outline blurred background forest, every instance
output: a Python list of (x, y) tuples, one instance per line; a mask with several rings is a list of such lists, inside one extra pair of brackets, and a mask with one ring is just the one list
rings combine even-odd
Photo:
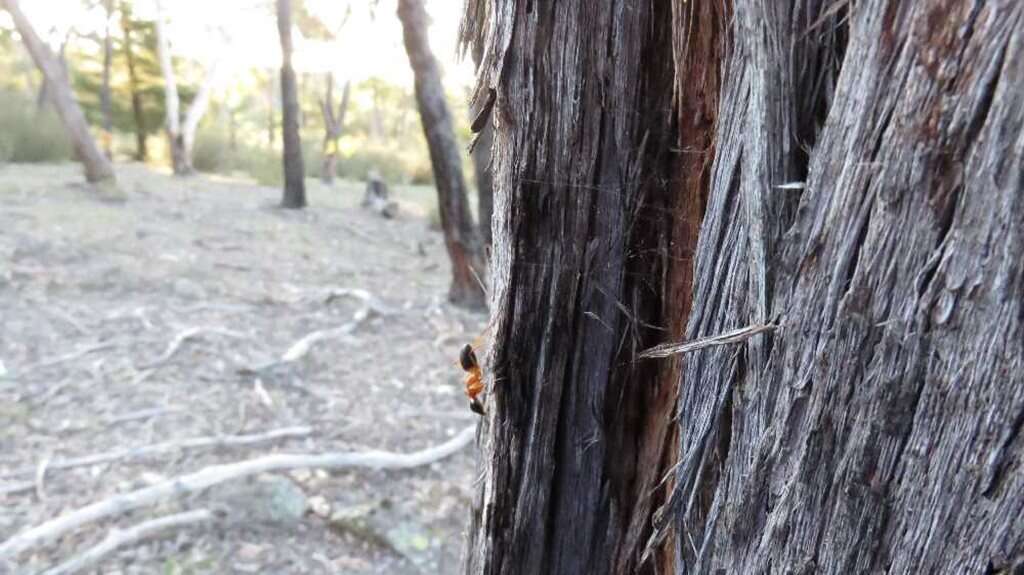
[[(461, 2), (293, 0), (0, 0), (0, 423), (0, 573), (450, 573), (457, 570), (473, 483), (474, 456), (469, 449), (478, 416), (466, 406), (459, 350), (485, 332), (483, 248), (476, 229), (489, 229), (489, 213), (473, 218), (475, 169), (467, 150), (470, 139), (468, 98), (474, 67), (455, 54)], [(302, 172), (295, 187), (295, 132), (290, 119), (297, 119)], [(99, 503), (108, 510), (81, 523), (73, 517)], [(157, 498), (135, 500), (146, 489)]]
[[(331, 84), (337, 107), (346, 87), (350, 92), (344, 111), (343, 133), (338, 142), (337, 176), (362, 181), (375, 168), (388, 184), (431, 184), (432, 176), (426, 142), (419, 124), (409, 67), (401, 43), (401, 32), (392, 3), (307, 1), (293, 3), (296, 43), (294, 62), (298, 79), (301, 129), (306, 176), (319, 179), (323, 168), (325, 120), (321, 105)], [(281, 105), (278, 70), (281, 57), (272, 2), (199, 2), (188, 0), (163, 5), (182, 110), (188, 109), (204, 81), (212, 82), (211, 100), (196, 130), (193, 167), (199, 172), (252, 178), (261, 185), (281, 185)], [(154, 4), (135, 0), (86, 0), (67, 2), (25, 2), (23, 9), (54, 52), (60, 55), (81, 108), (116, 161), (136, 160), (158, 167), (170, 166), (170, 154), (164, 132), (166, 97), (157, 46)], [(0, 162), (55, 162), (72, 160), (72, 148), (46, 98), (45, 84), (4, 14), (0, 16)], [(472, 69), (454, 56), (458, 3), (434, 2), (447, 18), (436, 18), (430, 34), (435, 54), (446, 68), (445, 87), (458, 138), (468, 144), (469, 118), (466, 105)], [(103, 134), (104, 42), (108, 35), (111, 43), (110, 80), (110, 135)]]

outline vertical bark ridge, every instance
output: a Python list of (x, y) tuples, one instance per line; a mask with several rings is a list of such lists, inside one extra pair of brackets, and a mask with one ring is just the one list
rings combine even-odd
[(657, 483), (669, 422), (671, 387), (658, 384), (658, 365), (632, 361), (636, 352), (666, 338), (661, 323), (667, 242), (671, 232), (672, 152), (676, 142), (672, 61), (664, 56), (671, 47), (671, 13), (669, 3), (586, 2), (581, 0), (551, 4), (516, 2), (479, 4), (494, 22), (472, 26), (471, 39), (484, 44), (479, 92), (487, 97), (495, 89), (493, 172), (494, 176), (493, 341), (488, 360), (492, 403), (485, 433), (483, 494), (466, 568), (473, 573), (635, 573), (651, 507), (650, 489)]
[[(692, 314), (687, 336), (700, 337), (727, 326), (779, 316), (783, 331), (763, 341), (751, 341), (740, 356), (725, 350), (701, 351), (687, 358), (683, 381), (700, 381), (700, 389), (684, 385), (679, 405), (681, 446), (678, 482), (677, 548), (688, 573), (773, 571), (784, 567), (795, 572), (973, 572), (1019, 564), (1024, 532), (1011, 518), (1024, 504), (1019, 473), (996, 490), (987, 490), (1006, 456), (1007, 434), (1024, 404), (1021, 309), (1019, 256), (1024, 223), (1021, 211), (1022, 96), (1017, 88), (1022, 75), (1022, 7), (1015, 3), (900, 2), (881, 0), (843, 7), (816, 2), (736, 3), (736, 47), (728, 65), (709, 208), (698, 249), (694, 299), (704, 304)], [(806, 154), (806, 189), (799, 195), (772, 186), (801, 176), (801, 153)], [(729, 448), (723, 460), (713, 446), (729, 424)], [(767, 71), (766, 62), (791, 63)], [(773, 53), (795, 39), (795, 49)], [(833, 37), (817, 35), (840, 26)]]

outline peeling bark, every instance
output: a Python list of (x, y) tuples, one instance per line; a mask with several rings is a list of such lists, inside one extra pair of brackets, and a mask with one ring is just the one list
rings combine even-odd
[[(802, 1), (779, 3), (737, 2), (717, 131), (716, 157), (696, 261), (694, 301), (686, 335), (695, 338), (778, 317), (783, 330), (750, 339), (743, 350), (706, 350), (687, 357), (679, 398), (680, 458), (673, 508), (680, 572), (973, 573), (1020, 567), (1024, 551), (1024, 475), (1005, 471), (1020, 464), (1021, 445), (1013, 426), (1024, 410), (1024, 285), (1020, 254), (1024, 252), (1024, 93), (1024, 6), (1012, 1), (977, 3), (872, 1), (855, 3)], [(803, 192), (777, 189), (777, 185), (806, 180)]]
[[(473, 107), (493, 123), (495, 192), (491, 352), (487, 358), (488, 410), (481, 430), (482, 478), (474, 502), (464, 569), (465, 573), (728, 573), (995, 572), (1024, 569), (1024, 473), (1024, 271), (1024, 5), (1013, 1), (786, 0), (781, 2), (539, 2), (470, 0), (461, 29), (463, 44), (482, 53)], [(636, 359), (637, 351), (663, 340), (700, 339), (766, 323), (781, 326), (731, 346), (700, 349), (678, 363)], [(672, 462), (672, 448), (678, 458), (668, 499), (654, 482)], [(677, 437), (667, 428), (675, 393)], [(643, 537), (658, 557), (639, 557)], [(658, 545), (672, 527), (671, 546)]]
[[(483, 45), (479, 86), (473, 108), (493, 122), (494, 224), (492, 319), (492, 348), (487, 361), (488, 387), (482, 479), (465, 566), (466, 574), (637, 573), (653, 507), (652, 492), (665, 473), (665, 437), (670, 434), (673, 386), (659, 376), (659, 364), (633, 361), (637, 352), (664, 340), (662, 287), (666, 271), (665, 256), (673, 224), (673, 150), (676, 140), (671, 49), (672, 17), (669, 3), (576, 0), (556, 3), (510, 2), (469, 2), (463, 40)], [(492, 18), (489, 26), (473, 19)]]

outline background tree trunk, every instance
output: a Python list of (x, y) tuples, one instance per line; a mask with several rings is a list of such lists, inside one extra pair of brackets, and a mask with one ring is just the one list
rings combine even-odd
[(157, 36), (157, 49), (165, 87), (165, 109), (166, 113), (165, 126), (174, 175), (189, 175), (192, 171), (186, 151), (185, 143), (181, 128), (180, 111), (180, 104), (172, 58), (170, 52), (170, 46), (166, 31), (163, 12), (160, 0), (154, 2), (156, 9), (155, 28)]
[(283, 113), (282, 130), (284, 147), (283, 158), (285, 184), (281, 206), (285, 208), (298, 209), (306, 206), (306, 200), (304, 180), (304, 168), (299, 130), (299, 107), (295, 73), (291, 64), (292, 44), (291, 33), (291, 0), (277, 0), (277, 21), (282, 51), (281, 84), (282, 109)]
[[(67, 31), (67, 33), (61, 44), (57, 54), (57, 63), (65, 83), (70, 86), (70, 81), (66, 57), (66, 49), (71, 37), (73, 33), (73, 29)], [(44, 75), (37, 94), (36, 102), (37, 112), (42, 111), (47, 104), (51, 102), (51, 95), (49, 83)]]
[(333, 90), (334, 81), (332, 72), (326, 75), (326, 91), (325, 98), (321, 101), (321, 105), (325, 129), (323, 153), (323, 162), (321, 170), (321, 178), (323, 182), (329, 185), (333, 183), (336, 176), (339, 141), (343, 133), (345, 117), (348, 107), (350, 95), (350, 81), (345, 82), (341, 101), (336, 113), (334, 109)]
[(21, 11), (17, 0), (0, 0), (0, 4), (9, 12), (30, 56), (42, 73), (50, 91), (50, 96), (78, 157), (83, 165), (86, 178), (90, 183), (114, 182), (115, 177), (111, 164), (96, 144), (85, 118), (72, 93), (66, 77), (54, 56), (38, 36), (28, 20)]
[(123, 0), (120, 4), (122, 30), (124, 38), (124, 47), (129, 76), (129, 83), (131, 94), (131, 102), (135, 128), (136, 146), (135, 161), (145, 161), (148, 155), (146, 143), (146, 128), (142, 105), (142, 101), (133, 48), (132, 32), (133, 22), (129, 2)]
[(442, 85), (440, 69), (430, 49), (427, 32), (428, 17), (420, 0), (399, 0), (398, 15), (402, 23), (405, 46), (415, 78), (415, 92), (424, 132), (427, 140), (439, 203), (439, 212), (447, 249), (452, 266), (453, 279), (449, 294), (450, 302), (467, 307), (481, 307), (485, 305), (481, 282), (487, 280), (481, 245), (469, 211), (466, 186), (462, 172), (460, 155)]
[[(485, 48), (474, 106), (493, 106), (495, 199), (494, 289), (487, 417), (482, 428), (483, 472), (471, 524), (465, 573), (721, 573), (998, 572), (1024, 569), (1024, 474), (1014, 472), (1024, 461), (1024, 95), (1024, 5), (1008, 0), (979, 4), (899, 0), (671, 3), (670, 7), (626, 2), (496, 3), (467, 1), (462, 41)], [(770, 321), (780, 326), (735, 346), (710, 348), (673, 361), (636, 359), (637, 352), (661, 339), (693, 339)], [(660, 514), (658, 482), (676, 442), (679, 464)], [(655, 562), (639, 555), (646, 542), (656, 551), (668, 527), (675, 533)]]
[(217, 81), (220, 68), (219, 56), (217, 55), (207, 69), (206, 74), (186, 112), (181, 128), (183, 145), (185, 158), (190, 172), (192, 167), (195, 136), (199, 125), (208, 110), (212, 93)]
[(104, 0), (104, 9), (105, 17), (103, 43), (103, 68), (102, 83), (100, 92), (101, 108), (103, 123), (103, 136), (102, 134), (104, 152), (108, 158), (112, 158), (113, 130), (111, 93), (111, 72), (113, 51), (110, 27), (113, 14), (113, 0)]

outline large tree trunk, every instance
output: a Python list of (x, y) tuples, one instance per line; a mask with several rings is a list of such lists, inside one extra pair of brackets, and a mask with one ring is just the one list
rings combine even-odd
[(94, 183), (106, 182), (113, 183), (115, 178), (112, 166), (97, 144), (90, 131), (84, 115), (74, 97), (66, 77), (56, 59), (39, 37), (30, 23), (21, 11), (17, 0), (0, 0), (0, 4), (9, 12), (30, 56), (42, 73), (50, 93), (48, 97), (52, 100), (65, 129), (79, 159), (82, 163), (87, 181)]
[[(796, 573), (976, 573), (1024, 568), (1024, 474), (1020, 473), (1024, 409), (1024, 91), (1024, 5), (1013, 0), (979, 3), (872, 0), (843, 6), (826, 2), (735, 3), (733, 42), (716, 129), (717, 154), (697, 259), (694, 309), (687, 336), (698, 337), (742, 324), (778, 320), (780, 331), (753, 338), (741, 350), (703, 351), (687, 358), (679, 405), (680, 447), (674, 517), (677, 553), (687, 573), (792, 571)], [(807, 181), (803, 192), (776, 188), (788, 181)]]
[(281, 206), (285, 208), (298, 209), (306, 206), (306, 200), (304, 180), (304, 170), (299, 129), (299, 109), (296, 76), (291, 63), (292, 47), (291, 0), (277, 0), (277, 21), (282, 51), (282, 65), (280, 74), (283, 117), (282, 118), (282, 131), (284, 148), (283, 161), (285, 183)]
[(167, 134), (173, 172), (177, 175), (186, 175), (191, 174), (192, 170), (186, 150), (184, 137), (181, 129), (180, 110), (180, 103), (173, 63), (170, 51), (170, 44), (167, 36), (161, 2), (157, 0), (155, 2), (156, 9), (155, 28), (157, 36), (157, 52), (164, 81), (165, 95), (165, 129)]
[[(622, 1), (543, 3), (468, 1), (463, 40), (485, 47), (475, 106), (493, 105), (495, 201), (492, 340), (480, 486), (472, 518), (465, 573), (727, 573), (996, 572), (1024, 569), (1024, 474), (1016, 472), (1024, 458), (1024, 98), (1024, 5), (1010, 0), (983, 3), (813, 0), (645, 3)], [(736, 345), (704, 349), (673, 361), (637, 359), (638, 351), (663, 339), (694, 339), (764, 322), (779, 326)], [(658, 480), (669, 464), (666, 449), (678, 450), (671, 495), (658, 514)], [(640, 558), (646, 543), (660, 554)]]
[(667, 272), (664, 259), (671, 223), (673, 149), (675, 144), (672, 83), (670, 3), (576, 0), (555, 5), (539, 3), (507, 3), (488, 26), (481, 18), (486, 2), (470, 3), (465, 36), (476, 42), (487, 42), (475, 108), (489, 114), (494, 126), (493, 167), (494, 182), (492, 347), (487, 365), (489, 391), (481, 500), (475, 510), (466, 570), (467, 574), (634, 573), (648, 535), (650, 514), (658, 499), (652, 494), (665, 474), (674, 387), (659, 377), (660, 364), (633, 361), (637, 351), (663, 341), (661, 288)]
[(146, 131), (145, 120), (143, 112), (142, 101), (133, 48), (132, 32), (133, 22), (131, 16), (130, 3), (124, 0), (120, 4), (122, 30), (124, 38), (124, 47), (129, 76), (129, 82), (132, 110), (135, 125), (136, 145), (135, 161), (145, 161), (148, 154), (146, 144)]
[(326, 92), (325, 97), (321, 102), (322, 113), (325, 127), (325, 134), (323, 148), (323, 161), (321, 171), (321, 179), (326, 184), (331, 185), (336, 177), (339, 140), (343, 134), (345, 118), (348, 107), (350, 95), (350, 81), (345, 83), (341, 100), (336, 113), (334, 108), (333, 89), (334, 84), (333, 73), (328, 73), (326, 79)]
[(484, 292), (481, 284), (486, 278), (482, 248), (469, 211), (466, 186), (462, 172), (460, 153), (455, 137), (451, 117), (445, 98), (440, 68), (430, 49), (428, 37), (428, 17), (420, 0), (399, 0), (398, 15), (402, 23), (405, 47), (414, 73), (416, 98), (424, 132), (427, 140), (438, 198), (440, 218), (453, 275), (449, 298), (453, 303), (467, 307), (484, 307)]
[(100, 94), (103, 129), (102, 139), (104, 151), (108, 158), (112, 158), (113, 129), (111, 93), (111, 74), (113, 50), (110, 27), (113, 14), (113, 0), (104, 0), (104, 7), (105, 17), (103, 43), (103, 67), (102, 82)]

